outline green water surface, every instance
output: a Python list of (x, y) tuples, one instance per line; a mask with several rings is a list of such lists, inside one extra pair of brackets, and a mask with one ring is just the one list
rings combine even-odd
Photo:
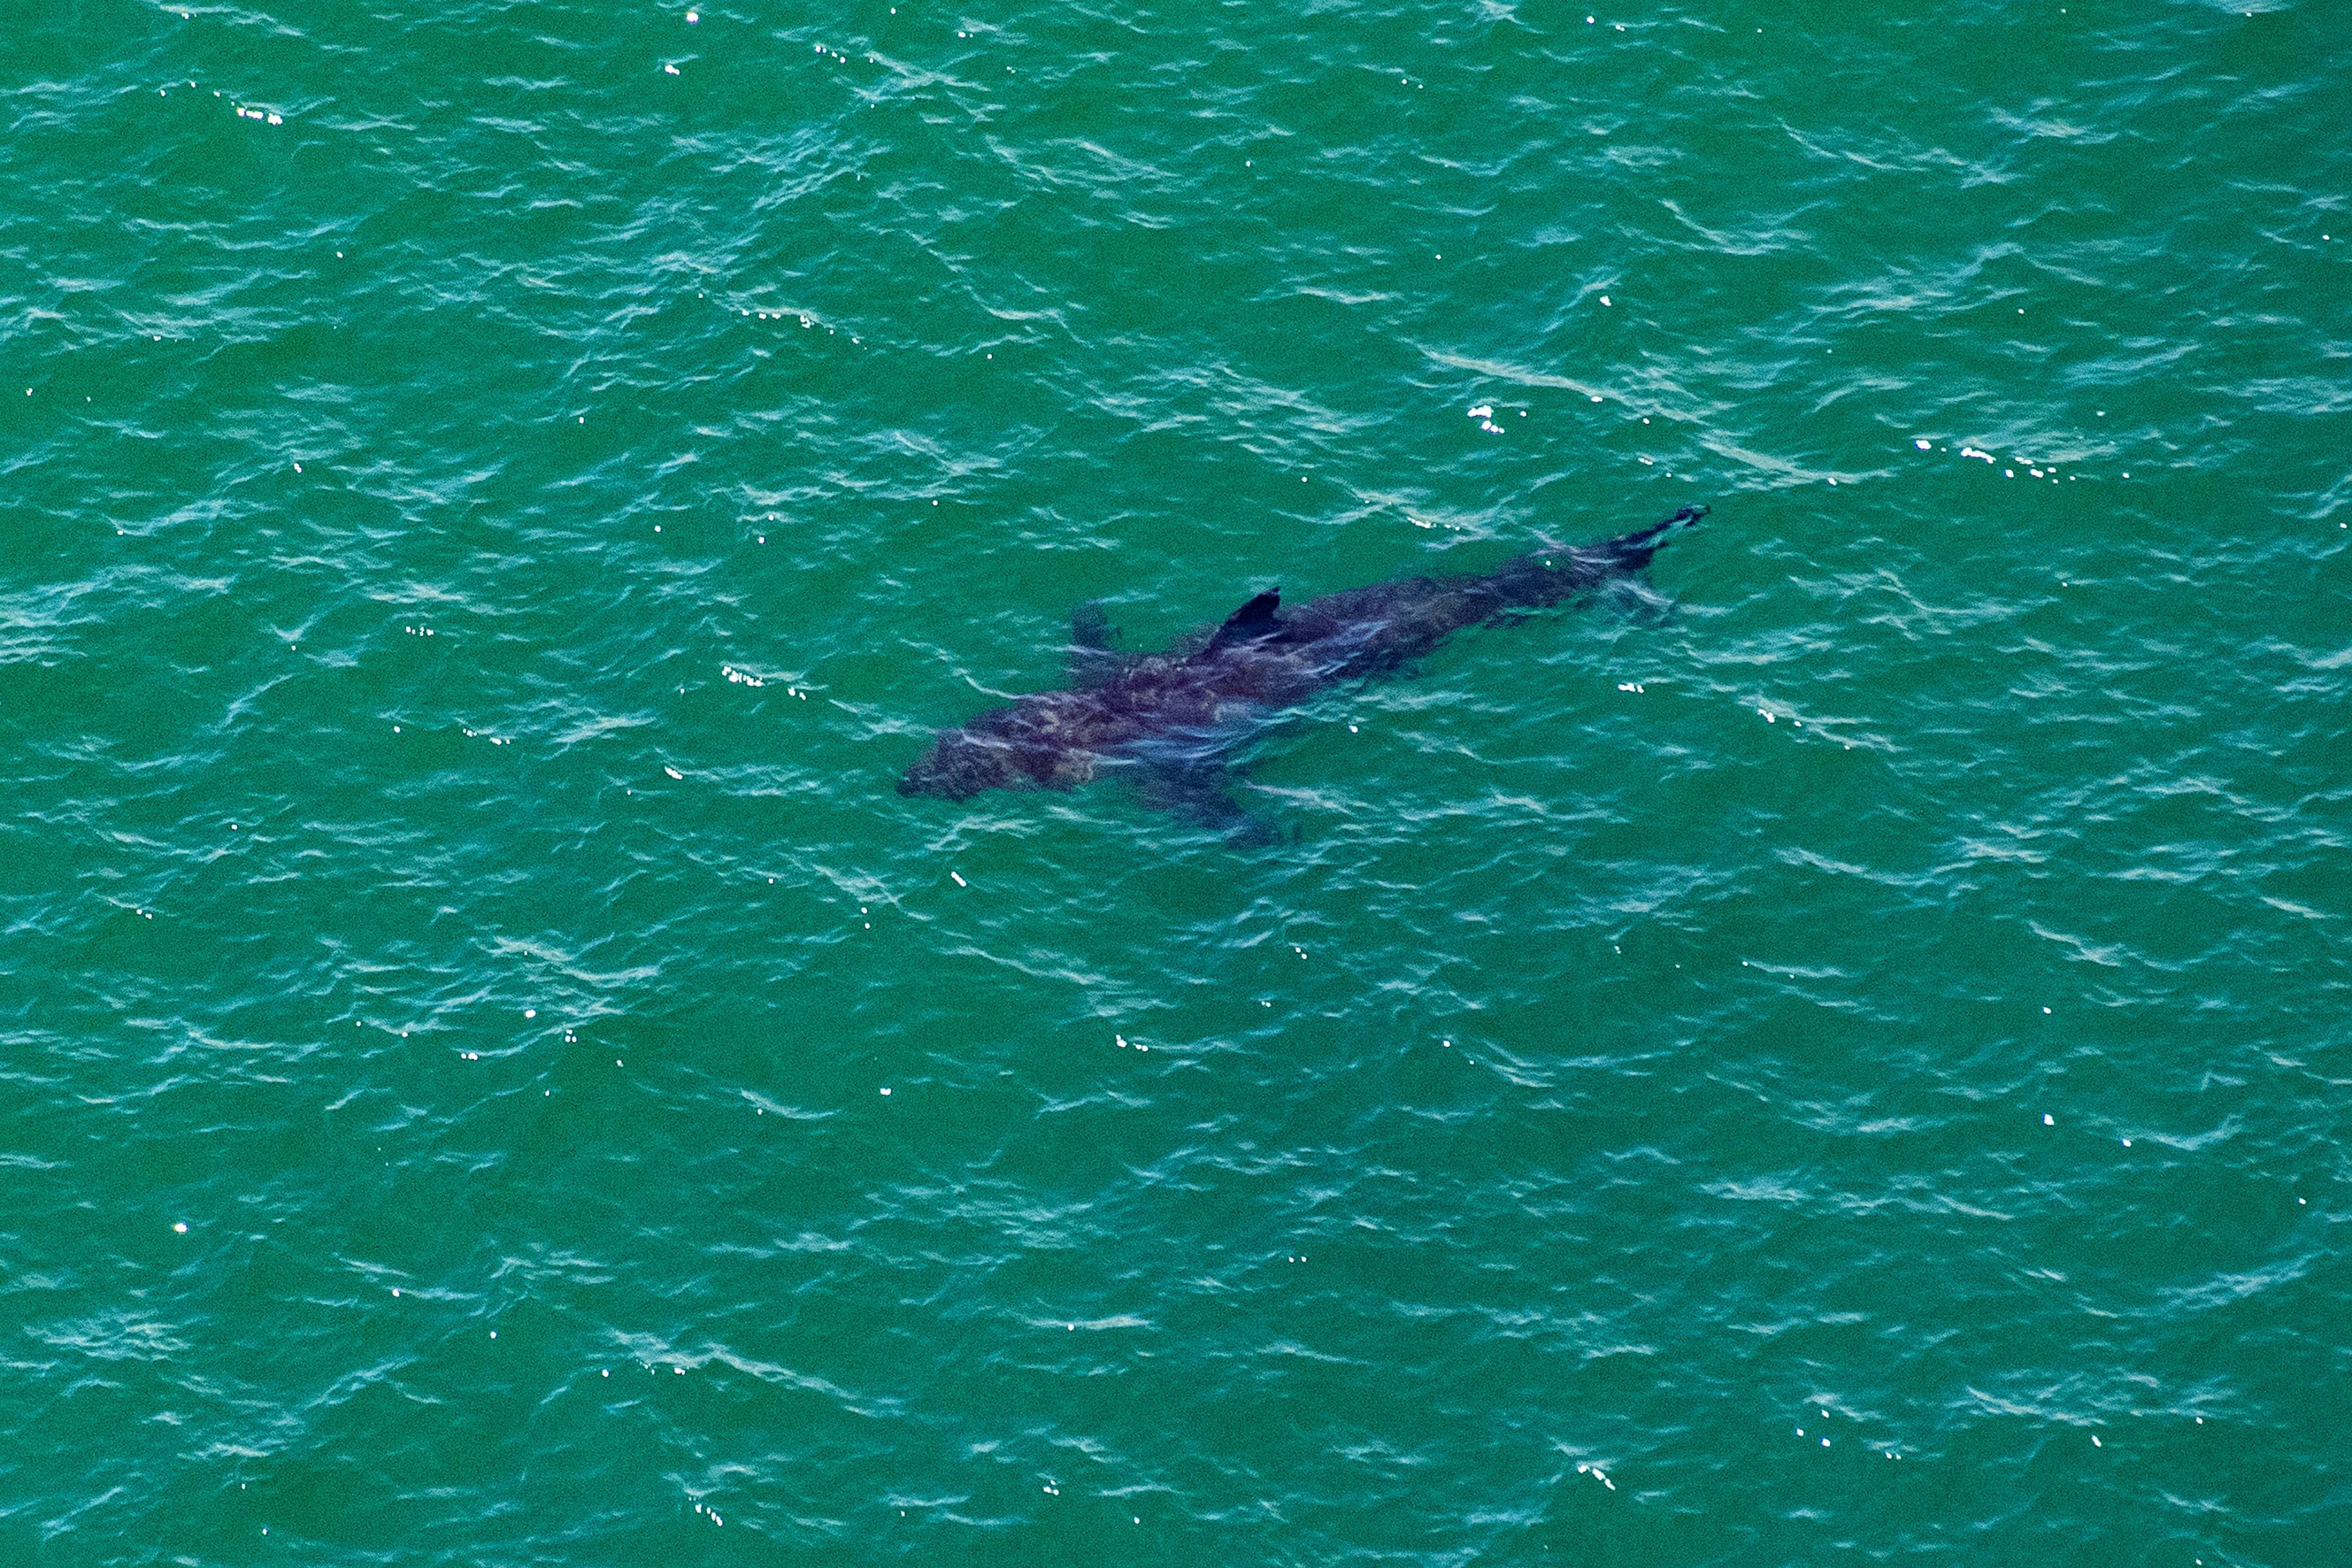
[[(2330, 1565), (2352, 1560), (2347, 1093), (2352, 661), (2352, 12), (2338, 3), (1585, 9), (1549, 4), (774, 5), (0, 3), (0, 1562), (33, 1564), (2139, 1564)], [(1296, 597), (1621, 531), (1697, 500), (1716, 509), (1631, 595), (1464, 635), (1399, 679), (1335, 689), (1248, 743), (1243, 795), (1270, 843), (1206, 832), (1116, 783), (950, 804), (891, 787), (935, 729), (1062, 679), (1070, 610), (1099, 598), (1135, 647), (1157, 647), (1276, 582)]]

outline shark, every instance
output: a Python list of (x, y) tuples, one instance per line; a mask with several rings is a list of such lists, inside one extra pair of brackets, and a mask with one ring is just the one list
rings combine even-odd
[(1397, 673), (1459, 631), (1586, 598), (1639, 575), (1662, 544), (1707, 514), (1708, 507), (1689, 504), (1654, 524), (1591, 544), (1526, 551), (1486, 573), (1401, 577), (1284, 605), (1278, 587), (1255, 595), (1223, 620), (1157, 653), (1126, 654), (1099, 604), (1084, 605), (1072, 616), (1069, 686), (1019, 698), (939, 732), (897, 785), (901, 795), (962, 802), (992, 790), (1072, 790), (1106, 775), (1127, 774), (1140, 785), (1147, 800), (1213, 828), (1264, 835), (1234, 795), (1233, 761), (1270, 721), (1336, 685)]

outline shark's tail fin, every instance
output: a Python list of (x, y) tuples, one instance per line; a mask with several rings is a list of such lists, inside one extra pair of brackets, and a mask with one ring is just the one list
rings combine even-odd
[(1637, 572), (1647, 566), (1656, 551), (1674, 535), (1696, 524), (1711, 510), (1702, 503), (1683, 506), (1675, 514), (1653, 525), (1588, 548), (1591, 555), (1598, 556), (1623, 572)]

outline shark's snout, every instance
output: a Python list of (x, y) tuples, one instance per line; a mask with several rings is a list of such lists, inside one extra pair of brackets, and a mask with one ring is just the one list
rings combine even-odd
[(1029, 781), (1014, 767), (1006, 748), (982, 743), (960, 729), (941, 731), (931, 746), (903, 774), (897, 787), (901, 795), (929, 795), (960, 802), (991, 789), (1012, 788)]

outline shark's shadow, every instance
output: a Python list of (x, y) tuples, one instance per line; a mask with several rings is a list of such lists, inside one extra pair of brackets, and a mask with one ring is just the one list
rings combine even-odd
[(1067, 686), (984, 712), (958, 728), (944, 730), (899, 781), (899, 793), (963, 800), (990, 789), (1071, 789), (1108, 773), (1130, 776), (1147, 803), (1243, 842), (1271, 842), (1278, 836), (1236, 798), (1234, 760), (1271, 719), (1338, 683), (1400, 672), (1462, 628), (1601, 595), (1627, 603), (1636, 616), (1662, 616), (1670, 606), (1638, 576), (1667, 538), (1701, 519), (1708, 509), (1692, 505), (1645, 529), (1583, 547), (1541, 549), (1512, 558), (1491, 574), (1408, 577), (1323, 595), (1286, 609), (1276, 590), (1256, 595), (1219, 625), (1151, 655), (1127, 653), (1100, 604), (1082, 605), (1073, 616)]

